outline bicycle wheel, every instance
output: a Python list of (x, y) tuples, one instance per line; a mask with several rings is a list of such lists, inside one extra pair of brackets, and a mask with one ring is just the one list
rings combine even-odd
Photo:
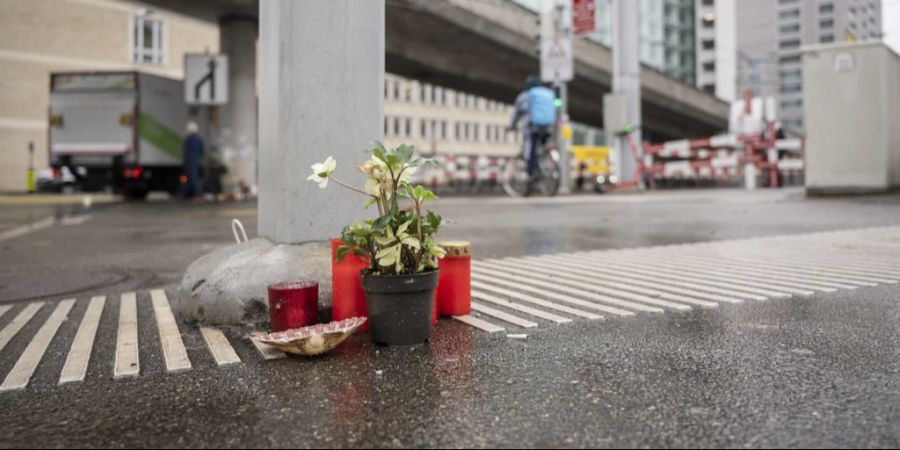
[(550, 151), (545, 151), (542, 156), (539, 163), (540, 177), (538, 184), (541, 193), (546, 196), (556, 196), (559, 191), (561, 179), (561, 171), (558, 154), (555, 149)]
[(502, 185), (505, 192), (511, 197), (522, 197), (528, 194), (528, 187), (527, 162), (521, 157), (508, 159), (502, 178)]

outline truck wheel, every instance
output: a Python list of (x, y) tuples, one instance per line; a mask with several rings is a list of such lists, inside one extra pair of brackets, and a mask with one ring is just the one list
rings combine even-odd
[(149, 189), (143, 189), (133, 188), (131, 189), (126, 189), (123, 194), (126, 199), (130, 201), (145, 201), (149, 193)]

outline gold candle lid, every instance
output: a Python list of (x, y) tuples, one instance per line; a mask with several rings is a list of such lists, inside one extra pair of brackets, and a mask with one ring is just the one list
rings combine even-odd
[(439, 246), (445, 250), (448, 256), (471, 256), (471, 243), (466, 241), (448, 241), (439, 243)]

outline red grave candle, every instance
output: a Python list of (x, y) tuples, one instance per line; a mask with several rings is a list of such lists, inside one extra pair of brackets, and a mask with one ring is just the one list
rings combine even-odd
[(273, 284), (268, 287), (271, 326), (273, 332), (278, 332), (318, 324), (318, 299), (319, 289), (317, 283), (309, 281), (293, 281)]
[(439, 263), (440, 274), (437, 290), (437, 300), (441, 316), (455, 316), (466, 315), (471, 312), (471, 244), (467, 242), (446, 242), (439, 245), (448, 253)]
[[(343, 320), (354, 317), (368, 317), (368, 307), (365, 293), (362, 286), (361, 272), (369, 267), (366, 259), (351, 253), (346, 255), (341, 262), (337, 262), (337, 251), (344, 243), (339, 239), (333, 239), (331, 243), (332, 247), (332, 319), (336, 321)], [(371, 328), (368, 321), (358, 329), (357, 333), (367, 332)]]

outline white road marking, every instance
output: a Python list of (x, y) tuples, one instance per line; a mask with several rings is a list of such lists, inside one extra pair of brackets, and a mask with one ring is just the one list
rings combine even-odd
[(35, 303), (32, 303), (27, 306), (0, 332), (0, 351), (2, 351), (5, 347), (15, 336), (34, 316), (41, 308), (45, 304), (42, 302)]
[(59, 384), (84, 381), (92, 353), (97, 331), (106, 300), (106, 296), (98, 296), (91, 299), (69, 351), (67, 359), (60, 375)]
[(623, 256), (619, 258), (613, 257), (604, 258), (614, 264), (620, 265), (633, 270), (637, 269), (644, 270), (658, 277), (667, 279), (672, 278), (679, 280), (683, 279), (692, 282), (715, 287), (729, 289), (772, 298), (789, 298), (795, 295), (790, 292), (766, 287), (757, 283), (740, 281), (732, 279), (722, 279), (728, 277), (711, 275), (708, 271), (699, 271), (680, 266), (671, 266), (646, 260), (639, 260), (635, 257)]
[(138, 344), (138, 325), (136, 301), (136, 293), (126, 293), (121, 296), (117, 338), (114, 371), (114, 378), (130, 377), (139, 375), (140, 371)]
[(264, 360), (274, 360), (286, 358), (287, 355), (283, 352), (275, 348), (265, 344), (259, 342), (252, 338), (260, 336), (264, 334), (264, 333), (257, 332), (252, 334), (251, 337), (251, 341), (257, 349)]
[(176, 320), (171, 309), (166, 295), (163, 290), (152, 290), (151, 297), (158, 327), (161, 344), (168, 373), (186, 370), (190, 370), (192, 366), (187, 354)]
[(763, 270), (776, 270), (780, 273), (796, 274), (820, 282), (824, 282), (845, 289), (851, 289), (855, 286), (874, 286), (878, 284), (868, 280), (858, 278), (858, 276), (839, 269), (831, 269), (826, 266), (807, 263), (801, 260), (787, 258), (792, 263), (785, 263), (770, 257), (766, 260), (750, 256), (730, 258), (717, 255), (711, 255), (706, 258), (718, 259), (719, 263), (726, 262), (731, 264), (748, 266)]
[(825, 292), (835, 292), (839, 289), (855, 289), (859, 286), (852, 284), (843, 284), (826, 281), (794, 272), (789, 273), (785, 271), (751, 266), (729, 259), (714, 261), (704, 257), (695, 255), (685, 255), (681, 257), (680, 261), (686, 261), (708, 267), (727, 267), (727, 269), (721, 269), (748, 275), (757, 276), (763, 279), (770, 280), (775, 280), (779, 283), (787, 285)]
[[(592, 292), (600, 293), (619, 303), (624, 299), (630, 300), (628, 304), (636, 301), (639, 306), (650, 305), (682, 311), (691, 310), (690, 306), (680, 303), (656, 299), (643, 295), (614, 289), (591, 283), (585, 283), (583, 279), (572, 280), (571, 277), (560, 276), (556, 270), (540, 269), (551, 275), (535, 273), (534, 269), (525, 272), (531, 277), (572, 288)], [(516, 261), (512, 259), (505, 259), (493, 263), (496, 269), (510, 274), (523, 273), (521, 269), (514, 268)], [(717, 304), (693, 299), (686, 302), (694, 305), (709, 308), (717, 307)]]
[[(503, 266), (515, 267), (521, 270), (532, 271), (536, 270), (551, 271), (558, 282), (567, 284), (571, 286), (582, 287), (591, 286), (590, 289), (625, 298), (647, 303), (646, 299), (653, 299), (650, 297), (657, 297), (661, 299), (706, 308), (717, 308), (719, 304), (675, 294), (666, 293), (636, 286), (631, 286), (607, 281), (604, 277), (592, 275), (574, 275), (567, 270), (559, 271), (560, 267), (552, 267), (524, 260), (514, 260), (508, 259), (501, 262)], [(604, 286), (582, 283), (587, 279), (592, 280), (596, 283), (602, 282)], [(664, 303), (649, 303), (664, 306)]]
[[(583, 308), (615, 315), (624, 316), (634, 316), (634, 312), (598, 304), (585, 300), (566, 295), (535, 288), (495, 277), (489, 277), (477, 272), (472, 272), (473, 284), (475, 280), (484, 282), (479, 285), (481, 290), (487, 290), (499, 294), (525, 301), (524, 298), (532, 298), (524, 295), (515, 296), (515, 292), (505, 289), (501, 290), (493, 286), (497, 285), (540, 296)], [(594, 315), (593, 319), (601, 318), (599, 315)], [(585, 317), (582, 313), (577, 315)]]
[[(775, 282), (763, 281), (758, 278), (751, 277), (741, 274), (713, 267), (706, 267), (689, 263), (676, 256), (669, 259), (663, 264), (640, 257), (628, 257), (629, 262), (638, 263), (649, 268), (656, 268), (669, 271), (665, 273), (684, 272), (694, 277), (721, 282), (725, 282), (741, 287), (745, 286), (755, 289), (762, 289), (761, 293), (771, 289), (778, 293), (782, 293), (805, 296), (815, 295), (815, 290), (803, 289), (779, 285)], [(669, 270), (670, 267), (678, 267), (677, 271)]]
[(521, 312), (559, 324), (569, 323), (573, 320), (537, 309), (502, 299), (492, 295), (477, 291), (472, 291), (472, 297), (481, 301), (484, 301), (503, 306), (507, 308)]
[(56, 220), (54, 217), (49, 217), (40, 221), (11, 229), (0, 233), (0, 242), (2, 242), (13, 239), (50, 227), (55, 224)]
[(205, 327), (201, 327), (200, 330), (210, 352), (214, 358), (218, 366), (234, 364), (242, 362), (234, 349), (230, 344), (227, 338), (220, 329)]
[(12, 310), (12, 305), (0, 305), (0, 318), (2, 318), (11, 308)]
[[(491, 292), (497, 295), (502, 295), (514, 299), (566, 313), (591, 320), (603, 319), (601, 315), (544, 300), (528, 295), (502, 288), (494, 286), (488, 280), (483, 283), (479, 282), (477, 276), (473, 276), (472, 287), (474, 289)], [(621, 315), (628, 316), (635, 315), (631, 312), (623, 311)], [(548, 294), (546, 298), (554, 298), (557, 296), (552, 296)]]
[[(681, 273), (667, 274), (658, 270), (655, 270), (638, 265), (627, 263), (620, 261), (612, 262), (605, 257), (603, 258), (609, 265), (615, 265), (617, 270), (624, 274), (633, 273), (641, 274), (649, 278), (667, 282), (668, 283), (699, 290), (703, 290), (723, 295), (733, 296), (741, 298), (763, 301), (767, 299), (767, 295), (756, 293), (750, 293), (729, 284), (703, 280), (694, 278)], [(578, 259), (583, 258), (579, 255), (571, 255), (571, 259)], [(778, 297), (790, 297), (790, 294), (782, 293)], [(594, 262), (600, 262), (586, 257), (585, 261)]]
[(453, 319), (461, 322), (489, 333), (496, 333), (505, 331), (505, 329), (501, 327), (477, 318), (469, 315), (464, 315), (462, 316), (454, 316)]
[[(547, 282), (539, 281), (537, 277), (530, 278), (511, 274), (500, 270), (491, 269), (485, 268), (490, 266), (472, 264), (474, 269), (480, 274), (488, 275), (494, 277), (499, 277), (513, 282), (572, 295), (588, 299), (596, 305), (600, 305), (605, 304), (640, 312), (664, 313), (664, 309), (611, 298), (604, 295), (595, 294), (591, 292), (587, 292), (582, 288), (573, 288), (565, 286), (557, 282)], [(680, 308), (673, 309), (689, 309), (691, 308), (680, 304)]]
[(471, 303), (472, 310), (491, 317), (525, 328), (534, 328), (538, 326), (537, 323), (523, 319), (508, 313), (474, 302)]
[(25, 389), (50, 344), (75, 303), (74, 298), (60, 302), (56, 308), (25, 349), (16, 363), (0, 387), (0, 392)]
[(662, 297), (670, 293), (724, 303), (738, 304), (744, 301), (740, 299), (667, 285), (656, 281), (643, 278), (627, 277), (620, 275), (603, 267), (599, 264), (593, 264), (587, 267), (583, 264), (574, 263), (568, 260), (551, 256), (543, 256), (541, 257), (529, 257), (523, 258), (523, 262), (540, 266), (565, 268), (566, 272), (578, 275), (589, 276), (604, 280), (608, 285), (619, 287), (623, 289), (633, 289), (641, 286), (650, 288), (655, 291), (659, 291)]

